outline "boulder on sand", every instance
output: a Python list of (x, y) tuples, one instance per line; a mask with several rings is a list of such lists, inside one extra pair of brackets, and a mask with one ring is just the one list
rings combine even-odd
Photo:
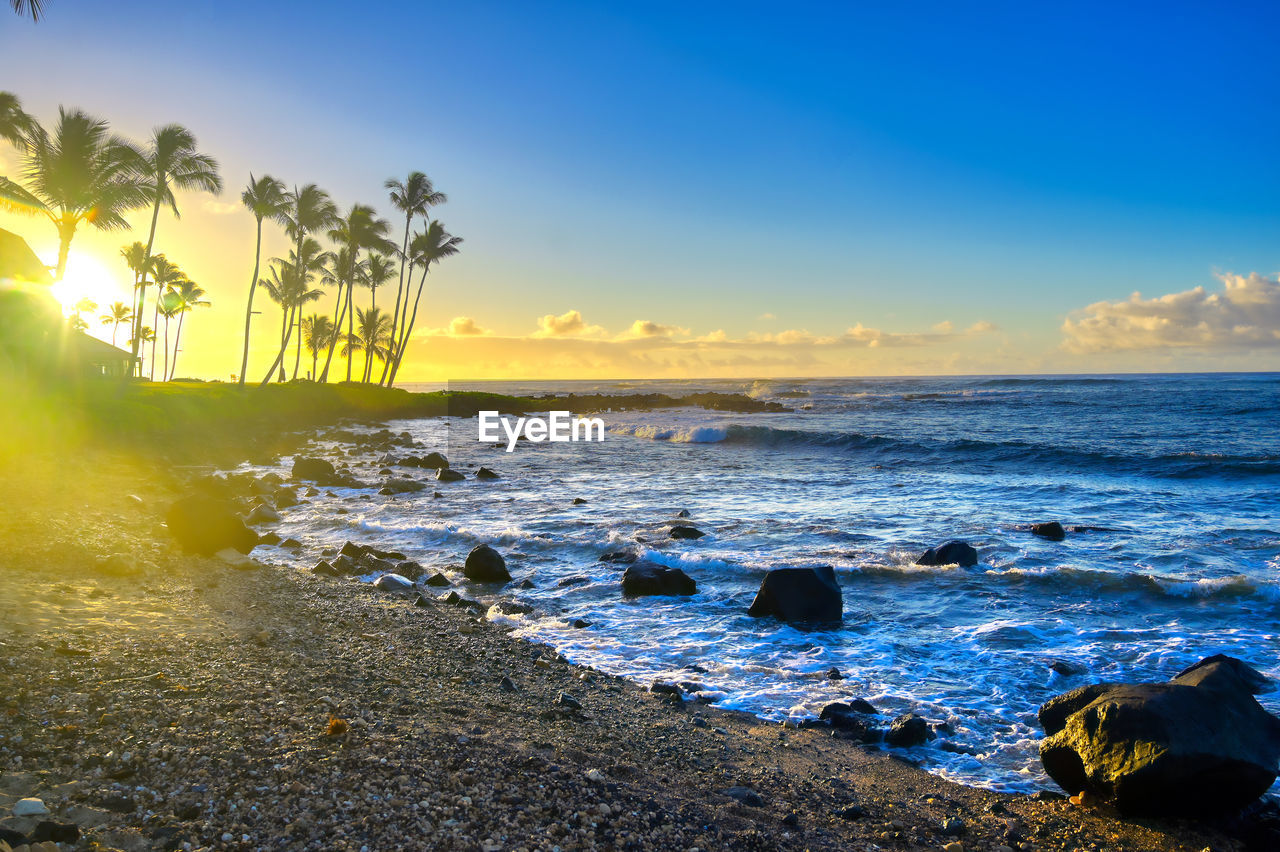
[(958, 565), (962, 567), (972, 567), (978, 565), (978, 555), (976, 550), (966, 542), (953, 540), (934, 548), (929, 549), (919, 557), (916, 564), (925, 566)]
[(842, 621), (842, 593), (831, 566), (820, 566), (812, 568), (786, 568), (771, 570), (765, 576), (747, 615), (753, 617), (773, 616), (785, 622), (799, 622), (826, 623)]
[(645, 560), (629, 565), (622, 578), (622, 589), (625, 596), (684, 596), (696, 594), (696, 582), (681, 570)]
[(258, 542), (258, 535), (247, 527), (234, 510), (234, 504), (201, 494), (192, 494), (178, 500), (169, 509), (166, 518), (168, 527), (171, 533), (185, 551), (210, 556), (227, 548), (233, 548), (242, 553), (248, 553)]
[(301, 457), (295, 457), (292, 468), (292, 479), (312, 481), (324, 484), (333, 482), (338, 478), (334, 466), (326, 460), (317, 458)]
[(373, 583), (374, 587), (382, 591), (395, 592), (408, 591), (413, 589), (414, 585), (412, 581), (405, 577), (394, 573), (388, 573), (380, 576)]
[(909, 713), (898, 716), (894, 719), (885, 735), (885, 740), (890, 746), (909, 747), (922, 744), (928, 740), (932, 734), (926, 720), (915, 713)]
[(1280, 769), (1280, 719), (1266, 712), (1253, 696), (1269, 683), (1263, 675), (1238, 659), (1217, 655), (1201, 661), (1165, 683), (1103, 683), (1081, 687), (1051, 699), (1039, 708), (1039, 719), (1047, 735), (1040, 745), (1040, 756), (1047, 774), (1071, 795), (1086, 792), (1116, 806), (1122, 813), (1153, 816), (1222, 815), (1237, 812), (1263, 795), (1274, 782)]
[(476, 547), (468, 554), (464, 566), (464, 576), (475, 582), (490, 583), (509, 582), (511, 577), (506, 568), (504, 559), (497, 551), (488, 545), (483, 544)]

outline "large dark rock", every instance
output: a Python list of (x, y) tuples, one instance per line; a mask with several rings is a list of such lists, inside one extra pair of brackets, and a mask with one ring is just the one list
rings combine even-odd
[(419, 461), (419, 466), (424, 468), (441, 469), (448, 468), (449, 464), (448, 460), (443, 454), (433, 451), (422, 457)]
[(1063, 541), (1066, 534), (1062, 524), (1056, 521), (1050, 522), (1038, 523), (1031, 525), (1031, 532), (1035, 535), (1053, 541)]
[(747, 615), (753, 617), (773, 616), (785, 622), (837, 622), (842, 620), (842, 593), (831, 566), (822, 566), (814, 568), (786, 568), (771, 570), (765, 576)]
[(169, 509), (166, 520), (171, 533), (185, 551), (208, 555), (212, 555), (223, 549), (232, 548), (246, 555), (258, 542), (258, 535), (247, 527), (237, 515), (233, 504), (202, 494), (192, 494), (178, 500)]
[(674, 539), (687, 540), (695, 540), (703, 537), (705, 533), (691, 525), (683, 524), (672, 525), (669, 531), (670, 537)]
[(326, 460), (317, 458), (295, 457), (291, 474), (294, 479), (313, 481), (325, 484), (331, 483), (338, 479), (334, 466)]
[(1254, 802), (1270, 788), (1280, 770), (1280, 720), (1263, 709), (1253, 696), (1267, 685), (1266, 677), (1239, 660), (1219, 655), (1203, 660), (1166, 683), (1103, 683), (1081, 687), (1051, 699), (1038, 710), (1047, 737), (1040, 744), (1041, 760), (1049, 776), (1071, 795), (1086, 791), (1128, 814), (1181, 816), (1231, 814)]
[(886, 741), (890, 746), (909, 747), (922, 744), (930, 738), (931, 733), (927, 720), (913, 713), (908, 713), (899, 716), (893, 720), (885, 736)]
[(834, 729), (843, 733), (845, 738), (858, 740), (864, 742), (875, 742), (882, 738), (883, 732), (876, 726), (874, 716), (875, 708), (863, 699), (856, 699), (851, 702), (834, 702), (823, 707), (818, 719), (831, 725)]
[(978, 555), (976, 550), (966, 542), (954, 540), (928, 550), (917, 560), (916, 564), (928, 566), (950, 565), (954, 564), (963, 567), (970, 567), (978, 565)]
[(476, 547), (468, 554), (464, 566), (464, 575), (472, 581), (486, 583), (509, 582), (511, 577), (506, 568), (504, 559), (498, 552), (488, 545), (483, 544)]
[(626, 596), (688, 596), (696, 593), (696, 582), (679, 568), (674, 568), (647, 561), (638, 561), (628, 566), (622, 577), (622, 590)]
[(422, 491), (426, 489), (426, 484), (419, 481), (406, 478), (389, 478), (384, 483), (380, 493), (386, 495), (392, 495), (406, 493), (412, 493)]
[(443, 467), (437, 470), (437, 480), (443, 482), (453, 482), (460, 481), (465, 479), (465, 475), (460, 472), (450, 468)]

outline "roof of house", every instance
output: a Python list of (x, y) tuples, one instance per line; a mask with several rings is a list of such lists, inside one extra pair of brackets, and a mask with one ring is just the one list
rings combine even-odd
[(21, 237), (9, 231), (0, 229), (0, 280), (8, 279), (48, 286), (54, 284), (49, 270)]
[(102, 363), (118, 361), (132, 361), (136, 359), (130, 351), (124, 350), (82, 332), (75, 332), (71, 339), (76, 349), (76, 356), (81, 360), (88, 363)]

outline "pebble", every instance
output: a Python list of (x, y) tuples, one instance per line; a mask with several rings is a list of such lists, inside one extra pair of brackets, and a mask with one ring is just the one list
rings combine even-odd
[(953, 836), (957, 836), (965, 832), (966, 827), (964, 821), (958, 818), (947, 818), (942, 821), (941, 826), (941, 830), (944, 835)]
[(598, 769), (593, 768), (584, 773), (587, 780), (597, 783), (601, 783), (606, 780), (606, 776)]
[(41, 799), (37, 798), (24, 798), (19, 800), (13, 805), (12, 810), (13, 815), (18, 817), (41, 816), (48, 815), (50, 812)]
[(581, 709), (581, 704), (577, 699), (565, 692), (561, 692), (557, 697), (555, 701), (556, 705), (573, 709)]
[(944, 845), (942, 848), (943, 852), (964, 852), (964, 847), (962, 843), (954, 841)]

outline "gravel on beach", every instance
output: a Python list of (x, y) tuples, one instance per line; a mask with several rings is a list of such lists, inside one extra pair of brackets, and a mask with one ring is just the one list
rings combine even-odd
[[(1161, 850), (1245, 850), (1245, 840), (1221, 826), (1129, 820), (1057, 797), (999, 794), (946, 782), (885, 751), (834, 738), (825, 729), (785, 727), (673, 697), (568, 663), (549, 649), (518, 640), (474, 611), (410, 593), (384, 593), (350, 578), (319, 577), (290, 567), (238, 566), (178, 552), (158, 519), (179, 492), (183, 475), (106, 454), (73, 460), (35, 460), (0, 473), (0, 488), (23, 496), (0, 517), (0, 827), (16, 838), (74, 823), (80, 836), (57, 849), (369, 850), (736, 849)], [(13, 817), (13, 808), (24, 798), (38, 798), (50, 814)]]

